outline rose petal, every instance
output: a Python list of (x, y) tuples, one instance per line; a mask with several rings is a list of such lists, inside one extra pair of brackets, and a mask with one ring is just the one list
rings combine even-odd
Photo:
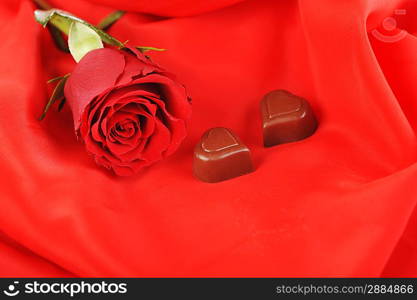
[(118, 87), (109, 94), (109, 104), (119, 100), (119, 97), (123, 97), (126, 94), (131, 93), (139, 95), (141, 93), (150, 93), (154, 96), (163, 100), (166, 104), (168, 111), (177, 118), (185, 119), (189, 119), (191, 112), (191, 106), (186, 93), (184, 86), (183, 86), (170, 78), (159, 74), (152, 73), (147, 76), (136, 79), (129, 84), (126, 84)]
[(170, 146), (166, 149), (166, 155), (169, 155), (175, 151), (179, 146), (186, 136), (187, 132), (186, 128), (186, 124), (184, 120), (175, 118), (166, 110), (165, 103), (159, 99), (153, 97), (151, 100), (157, 103), (160, 108), (164, 113), (166, 117), (164, 120), (164, 124), (167, 126), (171, 133), (171, 142)]
[(138, 120), (135, 119), (137, 118), (135, 114), (126, 112), (116, 111), (111, 117), (107, 118), (107, 126), (108, 128), (112, 128), (118, 123), (120, 123), (126, 120), (129, 120), (134, 122)]
[(86, 135), (85, 137), (84, 135), (84, 140), (87, 151), (94, 155), (96, 157), (100, 157), (104, 158), (112, 164), (115, 164), (120, 163), (120, 158), (119, 158), (115, 156), (108, 150), (107, 150), (106, 146), (103, 146), (94, 141), (90, 135)]
[(161, 121), (155, 118), (155, 129), (153, 134), (147, 141), (146, 145), (142, 151), (138, 153), (137, 149), (131, 151), (123, 155), (123, 160), (132, 160), (136, 157), (145, 160), (149, 162), (155, 162), (162, 159), (164, 153), (169, 146), (171, 138), (171, 133)]
[(133, 54), (136, 58), (142, 62), (151, 66), (160, 72), (165, 72), (165, 71), (160, 65), (153, 61), (149, 58), (145, 56), (142, 52), (137, 49), (133, 47), (126, 47), (125, 49), (127, 54)]
[(125, 65), (125, 60), (123, 54), (119, 51), (107, 48), (90, 51), (78, 64), (67, 81), (65, 87), (65, 96), (73, 114), (75, 129), (78, 130), (80, 125), (82, 115), (86, 107), (94, 98), (115, 85), (116, 81), (123, 72)]
[(131, 84), (144, 84), (149, 83), (157, 86), (158, 90), (159, 98), (163, 100), (166, 104), (168, 110), (171, 114), (177, 118), (184, 119), (188, 119), (191, 114), (191, 106), (188, 99), (185, 88), (181, 85), (175, 81), (165, 76), (158, 74), (153, 74), (134, 80)]
[(146, 102), (148, 106), (151, 102), (156, 103), (162, 111), (166, 117), (166, 119), (162, 120), (166, 126), (170, 129), (171, 135), (171, 143), (166, 150), (166, 155), (169, 155), (179, 148), (179, 146), (186, 136), (186, 125), (184, 121), (180, 119), (174, 117), (167, 111), (166, 107), (165, 102), (153, 96), (152, 97), (153, 93), (145, 93), (140, 90), (132, 90), (127, 94), (132, 98), (126, 98), (118, 101), (120, 102), (118, 103), (128, 101), (134, 101), (134, 95), (141, 95), (145, 94), (150, 96), (146, 97), (147, 101), (141, 100), (141, 102)]
[(121, 176), (130, 176), (134, 174), (135, 174), (136, 171), (132, 168), (129, 166), (121, 166), (115, 165), (110, 168), (112, 168), (116, 175)]
[(135, 76), (145, 76), (149, 74), (158, 70), (159, 69), (148, 62), (150, 61), (145, 61), (137, 59), (137, 57), (130, 53), (124, 51), (125, 65), (124, 71), (118, 79), (117, 81), (117, 85), (123, 85), (131, 82)]
[(134, 174), (139, 170), (149, 165), (150, 165), (150, 163), (145, 161), (140, 160), (136, 160), (125, 164), (121, 163), (122, 164), (111, 166), (117, 176), (130, 176)]
[(135, 85), (131, 85), (127, 86), (124, 86), (120, 88), (115, 89), (108, 94), (105, 99), (106, 99), (103, 104), (103, 105), (108, 106), (112, 106), (116, 104), (117, 103), (125, 103), (126, 99), (130, 99), (133, 97), (139, 98), (142, 97), (149, 97), (153, 96), (155, 97), (159, 97), (158, 94), (155, 94), (147, 89), (146, 86), (142, 85), (141, 86)]
[[(153, 132), (155, 127), (154, 116), (149, 114), (142, 106), (136, 103), (130, 103), (126, 105), (121, 107), (120, 106), (120, 111), (128, 112), (137, 114), (138, 115), (143, 116), (143, 119), (140, 119), (139, 126), (142, 132), (142, 137), (145, 138), (149, 137)], [(147, 103), (149, 105), (153, 105), (148, 103)]]
[[(107, 132), (103, 130), (102, 126), (100, 126), (103, 120), (99, 119), (91, 125), (91, 133), (93, 138), (98, 142), (104, 143), (105, 141), (105, 137), (107, 134)], [(105, 115), (108, 113), (109, 109), (110, 108), (106, 108), (103, 113)]]

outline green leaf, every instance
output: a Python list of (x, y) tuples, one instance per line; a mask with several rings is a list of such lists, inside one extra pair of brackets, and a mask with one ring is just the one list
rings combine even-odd
[(76, 22), (84, 25), (95, 31), (105, 43), (113, 46), (122, 47), (125, 45), (119, 41), (102, 30), (79, 18), (67, 12), (61, 10), (55, 9), (50, 10), (35, 10), (34, 15), (36, 21), (45, 27), (49, 23), (50, 23), (67, 35), (68, 35), (72, 23)]
[(137, 46), (136, 49), (137, 49), (141, 52), (144, 53), (148, 51), (157, 51), (161, 52), (162, 51), (166, 51), (166, 49), (157, 48), (153, 47), (139, 46)]
[(44, 109), (43, 113), (42, 114), (39, 118), (39, 120), (43, 120), (45, 117), (50, 108), (56, 101), (64, 98), (64, 90), (65, 84), (70, 75), (71, 74), (67, 74), (60, 79), (53, 92), (47, 104)]
[(46, 82), (49, 84), (53, 83), (62, 79), (66, 76), (68, 76), (71, 74), (67, 74), (65, 75), (56, 77), (49, 80)]
[(89, 52), (93, 50), (103, 48), (103, 44), (101, 39), (99, 35), (93, 30), (89, 27), (81, 23), (73, 22), (70, 27), (69, 34), (68, 43), (71, 54), (77, 63)]
[(97, 27), (98, 28), (102, 30), (107, 30), (125, 14), (125, 12), (120, 10), (119, 10), (111, 13), (98, 24)]

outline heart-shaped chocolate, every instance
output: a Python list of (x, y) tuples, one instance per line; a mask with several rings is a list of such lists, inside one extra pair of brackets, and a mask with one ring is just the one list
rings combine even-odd
[(254, 170), (249, 149), (244, 145), (236, 135), (227, 128), (217, 127), (218, 128), (213, 128), (204, 133), (200, 141), (195, 147), (193, 165), (193, 171), (195, 176), (202, 181), (212, 183), (222, 181), (243, 175), (252, 172)]

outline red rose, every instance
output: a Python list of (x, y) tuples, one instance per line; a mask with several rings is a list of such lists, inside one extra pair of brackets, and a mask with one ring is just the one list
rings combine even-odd
[(125, 176), (133, 174), (144, 167), (152, 164), (173, 153), (179, 146), (186, 135), (186, 122), (191, 114), (191, 106), (184, 87), (180, 84), (168, 73), (152, 62), (136, 49), (130, 49), (119, 50), (104, 48), (89, 52), (78, 64), (65, 85), (65, 96), (73, 114), (75, 128), (77, 135), (83, 139), (87, 149), (94, 157), (97, 163), (112, 170), (118, 175)]

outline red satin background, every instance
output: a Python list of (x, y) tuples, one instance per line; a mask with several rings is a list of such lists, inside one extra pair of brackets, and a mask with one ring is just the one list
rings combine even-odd
[[(154, 46), (169, 49), (163, 53), (152, 53), (152, 58), (174, 73), (186, 84), (193, 99), (193, 117), (187, 138), (177, 154), (131, 178), (117, 178), (95, 164), (75, 137), (70, 111), (51, 112), (42, 123), (37, 120), (50, 92), (45, 83), (47, 79), (70, 72), (74, 65), (72, 58), (55, 49), (46, 30), (34, 22), (32, 1), (3, 0), (0, 5), (0, 99), (0, 202), (0, 276), (417, 276), (417, 137), (417, 38), (417, 6), (413, 0), (291, 0), (201, 1), (183, 0), (167, 1), (93, 0), (51, 1), (56, 7), (68, 10), (92, 22), (97, 22), (114, 8), (101, 5), (132, 9), (111, 30), (111, 34), (134, 45)], [(252, 150), (257, 172), (217, 184), (202, 183), (191, 176), (192, 148), (205, 130), (216, 125), (232, 128)], [(259, 102), (264, 93), (277, 88), (284, 88), (309, 99), (318, 116), (320, 126), (316, 134), (307, 140), (266, 149), (262, 147), (259, 112)], [(380, 27), (384, 19), (400, 8), (408, 10), (406, 15), (396, 16), (400, 28), (407, 31), (406, 37), (395, 43), (387, 43), (374, 38), (371, 31)]]

